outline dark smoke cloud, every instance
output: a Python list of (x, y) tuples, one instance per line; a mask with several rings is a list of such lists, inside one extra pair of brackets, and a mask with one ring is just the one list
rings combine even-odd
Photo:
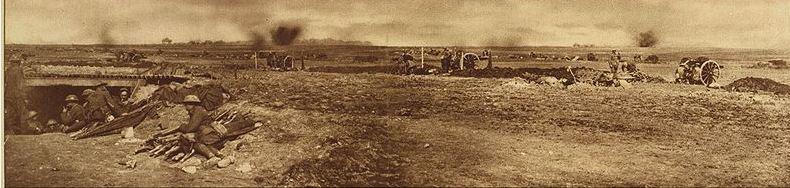
[(653, 47), (657, 44), (659, 43), (659, 39), (655, 33), (651, 30), (650, 31), (644, 32), (639, 33), (636, 37), (636, 42), (639, 47)]
[(277, 27), (271, 31), (271, 37), (274, 44), (279, 45), (291, 45), (301, 34), (303, 30), (301, 26), (295, 25), (282, 25)]

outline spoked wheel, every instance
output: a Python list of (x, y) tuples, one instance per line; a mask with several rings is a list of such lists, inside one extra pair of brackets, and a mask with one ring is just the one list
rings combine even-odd
[(713, 83), (714, 83), (719, 79), (720, 75), (720, 71), (721, 67), (720, 66), (717, 62), (710, 60), (702, 64), (700, 74), (700, 81), (701, 81), (703, 85), (708, 86)]
[(293, 69), (294, 62), (294, 58), (291, 56), (286, 56), (283, 60), (283, 69), (289, 70)]
[(463, 61), (464, 69), (475, 69), (476, 67), (476, 62), (480, 60), (479, 56), (473, 53), (467, 53), (463, 55)]

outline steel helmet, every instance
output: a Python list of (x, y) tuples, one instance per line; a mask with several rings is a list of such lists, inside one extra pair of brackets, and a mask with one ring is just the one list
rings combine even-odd
[(76, 95), (68, 95), (65, 99), (65, 101), (69, 102), (70, 101), (78, 101), (78, 99)]
[(91, 89), (85, 89), (82, 93), (83, 96), (86, 96), (94, 93), (95, 91)]
[(28, 114), (28, 118), (33, 118), (38, 116), (38, 112), (34, 111), (29, 111)]
[(189, 95), (185, 96), (185, 97), (183, 101), (185, 103), (199, 103), (201, 102), (197, 96), (195, 95)]

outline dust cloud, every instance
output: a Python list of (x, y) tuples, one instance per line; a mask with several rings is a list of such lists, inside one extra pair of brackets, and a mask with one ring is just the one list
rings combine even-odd
[(303, 30), (302, 26), (296, 25), (280, 25), (271, 31), (271, 37), (274, 44), (283, 46), (290, 45), (301, 35)]
[(636, 42), (638, 47), (653, 47), (659, 43), (659, 39), (655, 32), (651, 30), (647, 31), (638, 33), (635, 37)]

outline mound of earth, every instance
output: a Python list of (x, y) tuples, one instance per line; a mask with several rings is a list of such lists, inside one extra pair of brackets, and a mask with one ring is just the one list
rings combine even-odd
[(451, 72), (450, 75), (455, 76), (465, 77), (488, 78), (509, 78), (520, 77), (525, 72), (520, 69), (506, 68), (494, 67), (496, 68), (482, 69), (471, 69), (459, 70)]
[(668, 83), (668, 81), (663, 78), (659, 76), (652, 76), (642, 72), (637, 72), (632, 74), (636, 79), (637, 81), (649, 83)]
[(348, 121), (344, 121), (340, 131), (344, 133), (334, 137), (323, 138), (318, 148), (321, 150), (319, 155), (299, 162), (290, 167), (284, 174), (279, 185), (294, 186), (321, 186), (342, 187), (373, 186), (377, 187), (392, 186), (398, 186), (403, 184), (403, 180), (400, 174), (401, 166), (406, 163), (400, 156), (396, 155), (395, 149), (390, 146), (394, 144), (388, 131), (383, 127), (384, 123), (379, 121), (361, 120), (356, 117)]
[(766, 68), (781, 69), (790, 68), (785, 60), (770, 60), (766, 62), (762, 61), (756, 63), (755, 65), (747, 67), (748, 68)]
[(770, 92), (776, 94), (790, 95), (790, 86), (775, 81), (771, 79), (763, 78), (746, 77), (737, 80), (725, 86), (725, 89), (732, 91), (749, 92), (759, 92), (757, 91)]
[(334, 66), (316, 67), (308, 68), (307, 71), (314, 72), (337, 73), (346, 73), (344, 74), (353, 73), (397, 73), (397, 67), (388, 65), (378, 65), (376, 66)]

